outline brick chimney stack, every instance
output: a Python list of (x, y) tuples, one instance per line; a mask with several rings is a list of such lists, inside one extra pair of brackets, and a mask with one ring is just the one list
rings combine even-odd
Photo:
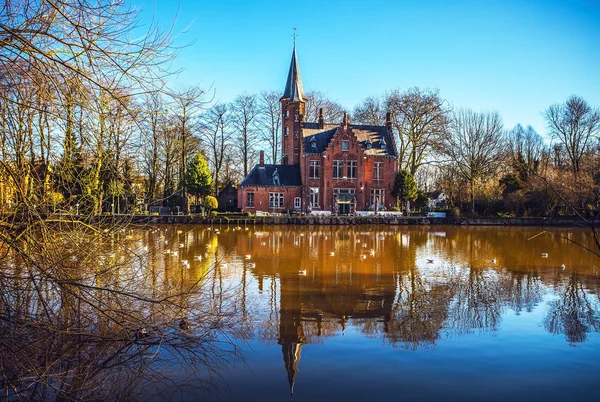
[(323, 108), (319, 108), (319, 112), (318, 123), (320, 129), (322, 129), (324, 126), (324, 112)]
[(259, 165), (262, 169), (264, 166), (264, 151), (262, 150), (260, 152)]
[(385, 125), (389, 132), (391, 133), (392, 119), (392, 113), (388, 111), (386, 114), (386, 118)]

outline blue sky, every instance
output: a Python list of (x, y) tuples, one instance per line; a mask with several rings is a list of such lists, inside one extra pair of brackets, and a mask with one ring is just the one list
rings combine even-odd
[(282, 1), (132, 0), (141, 10), (144, 19), (153, 19), (166, 28), (174, 21), (178, 44), (193, 43), (181, 50), (174, 67), (185, 69), (173, 84), (181, 87), (197, 84), (214, 88), (217, 100), (228, 102), (240, 93), (254, 93), (270, 89), (283, 91), (292, 49), (292, 27), (298, 28), (297, 51), (305, 90), (319, 90), (349, 110), (366, 97), (394, 89), (404, 90), (414, 86), (439, 89), (440, 95), (455, 107), (468, 107), (478, 110), (496, 110), (502, 115), (506, 127), (510, 128), (519, 123), (532, 126), (541, 134), (546, 133), (542, 112), (553, 103), (562, 102), (570, 95), (577, 94), (596, 107), (600, 107), (600, 0), (546, 1), (524, 0), (482, 1), (467, 0), (441, 1)]

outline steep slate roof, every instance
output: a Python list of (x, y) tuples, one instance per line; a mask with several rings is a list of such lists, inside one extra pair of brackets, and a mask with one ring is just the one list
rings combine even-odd
[[(264, 186), (287, 187), (301, 187), (300, 167), (297, 165), (283, 165), (265, 164), (263, 168), (258, 165), (253, 168), (245, 179), (241, 182), (240, 186)], [(279, 176), (279, 185), (273, 184), (273, 175), (276, 169)]]
[(305, 96), (303, 90), (301, 78), (296, 55), (296, 49), (294, 45), (293, 52), (291, 62), (285, 89), (282, 98), (288, 98), (292, 101), (305, 101)]
[[(366, 155), (377, 156), (397, 156), (388, 129), (384, 126), (358, 125), (350, 125), (354, 134), (361, 145)], [(320, 154), (324, 152), (339, 126), (334, 124), (325, 124), (323, 128), (319, 128), (318, 123), (303, 123), (303, 148), (306, 154)], [(316, 147), (312, 147), (312, 143), (316, 143)]]
[[(309, 134), (307, 137), (306, 133), (307, 130), (303, 130), (304, 135), (303, 142), (303, 149), (306, 154), (319, 154), (325, 151), (334, 134), (337, 132), (337, 125), (336, 128), (330, 129), (326, 131), (316, 131), (316, 133)], [(314, 142), (315, 147), (311, 146)]]

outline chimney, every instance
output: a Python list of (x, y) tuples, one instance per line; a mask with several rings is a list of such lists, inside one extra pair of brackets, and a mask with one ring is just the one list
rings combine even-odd
[(344, 112), (343, 119), (343, 125), (346, 127), (348, 127), (349, 123), (349, 117), (347, 112)]
[(324, 114), (323, 116), (324, 111), (323, 108), (319, 108), (319, 112), (318, 123), (320, 129), (322, 129), (324, 126)]
[(260, 152), (259, 166), (262, 168), (264, 167), (264, 152), (262, 149)]
[(386, 120), (385, 125), (388, 130), (391, 134), (392, 118), (392, 113), (388, 111), (386, 114)]

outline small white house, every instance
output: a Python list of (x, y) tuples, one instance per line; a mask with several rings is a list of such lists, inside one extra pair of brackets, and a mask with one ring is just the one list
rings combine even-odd
[(440, 208), (444, 207), (446, 202), (447, 198), (444, 192), (442, 190), (436, 198), (434, 198), (430, 199), (428, 205), (430, 209), (433, 209)]

